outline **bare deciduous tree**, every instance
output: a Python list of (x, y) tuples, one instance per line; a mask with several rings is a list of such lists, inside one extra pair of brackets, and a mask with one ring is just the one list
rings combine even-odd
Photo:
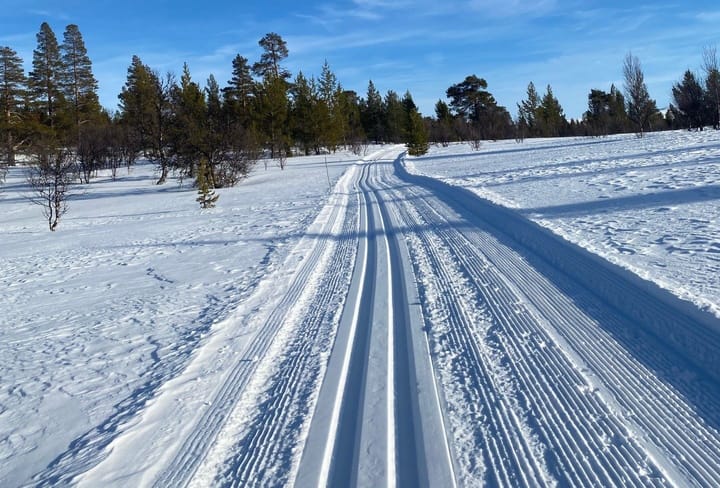
[(42, 208), (43, 214), (47, 220), (51, 231), (55, 230), (61, 217), (66, 213), (68, 199), (71, 195), (70, 188), (75, 176), (75, 164), (73, 154), (66, 149), (43, 146), (36, 150), (35, 163), (30, 166), (28, 171), (27, 180), (33, 192), (29, 199)]
[(625, 58), (623, 68), (623, 72), (625, 84), (627, 111), (628, 117), (636, 126), (636, 132), (639, 137), (643, 137), (645, 129), (649, 127), (652, 118), (657, 112), (656, 102), (650, 98), (644, 79), (644, 75), (642, 69), (639, 59), (631, 53), (628, 53)]
[(703, 69), (706, 75), (706, 89), (714, 110), (713, 125), (716, 129), (720, 129), (720, 66), (717, 55), (717, 50), (715, 46), (711, 47), (707, 46), (703, 51)]

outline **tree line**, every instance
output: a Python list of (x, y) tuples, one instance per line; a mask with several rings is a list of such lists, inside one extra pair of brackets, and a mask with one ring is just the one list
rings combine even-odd
[(48, 23), (40, 25), (30, 73), (24, 74), (23, 61), (11, 47), (0, 47), (0, 180), (7, 165), (13, 165), (19, 153), (31, 166), (29, 182), (45, 187), (46, 195), (39, 199), (49, 216), (50, 227), (57, 225), (62, 205), (54, 204), (52, 187), (67, 188), (74, 182), (89, 183), (100, 169), (110, 169), (114, 178), (119, 167), (130, 166), (142, 156), (158, 167), (158, 184), (164, 183), (171, 172), (204, 188), (201, 206), (212, 205), (212, 189), (236, 185), (258, 161), (275, 160), (283, 169), (287, 157), (297, 154), (317, 154), (346, 147), (361, 155), (369, 143), (405, 143), (411, 155), (425, 154), (430, 143), (468, 142), (477, 149), (483, 140), (535, 137), (591, 136), (681, 128), (720, 127), (720, 78), (716, 49), (705, 48), (701, 77), (688, 70), (672, 88), (673, 102), (663, 115), (648, 93), (639, 59), (629, 53), (623, 62), (624, 90), (612, 85), (608, 91), (593, 88), (588, 95), (588, 109), (580, 120), (568, 119), (550, 84), (541, 95), (530, 81), (525, 99), (518, 103), (516, 118), (495, 100), (485, 79), (472, 75), (449, 87), (435, 106), (434, 117), (423, 117), (408, 90), (402, 96), (390, 89), (383, 96), (370, 79), (364, 97), (342, 86), (326, 61), (318, 77), (305, 75), (302, 71), (293, 76), (283, 64), (289, 55), (287, 44), (278, 33), (267, 33), (258, 43), (262, 51), (255, 63), (237, 53), (232, 62), (231, 78), (221, 86), (212, 74), (203, 84), (193, 79), (187, 63), (178, 78), (173, 72), (162, 73), (145, 64), (137, 55), (132, 57), (119, 98), (118, 110), (112, 113), (100, 106), (90, 58), (77, 24), (67, 25), (60, 43)]

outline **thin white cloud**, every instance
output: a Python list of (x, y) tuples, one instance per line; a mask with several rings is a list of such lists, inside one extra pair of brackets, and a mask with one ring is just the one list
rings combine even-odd
[(532, 15), (533, 16), (546, 14), (555, 10), (557, 6), (557, 0), (469, 0), (467, 4), (469, 8), (475, 12), (490, 17), (512, 17)]

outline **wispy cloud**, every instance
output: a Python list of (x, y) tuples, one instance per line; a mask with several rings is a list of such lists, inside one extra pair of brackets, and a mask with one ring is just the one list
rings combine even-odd
[(467, 5), (471, 10), (489, 17), (505, 17), (532, 16), (545, 15), (555, 10), (557, 6), (557, 0), (469, 0)]

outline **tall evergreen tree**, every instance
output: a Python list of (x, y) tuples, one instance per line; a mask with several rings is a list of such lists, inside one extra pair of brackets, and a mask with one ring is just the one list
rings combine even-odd
[(651, 119), (658, 114), (657, 107), (655, 101), (651, 99), (644, 81), (644, 74), (639, 59), (631, 53), (628, 53), (625, 58), (623, 66), (623, 72), (625, 83), (627, 114), (630, 121), (634, 123), (636, 132), (640, 138), (643, 136), (645, 131), (650, 128)]
[(21, 123), (21, 108), (26, 93), (27, 83), (23, 68), (23, 61), (14, 50), (9, 47), (0, 47), (0, 130), (4, 135), (1, 142), (3, 150), (2, 162), (9, 165), (15, 165), (15, 149)]
[(385, 142), (398, 143), (405, 141), (405, 132), (407, 128), (407, 119), (408, 115), (398, 94), (394, 90), (389, 90), (385, 97), (383, 106), (384, 112)]
[(610, 129), (610, 95), (602, 90), (592, 89), (588, 96), (588, 110), (584, 115), (584, 120), (588, 127), (590, 135), (596, 136), (607, 135)]
[(528, 84), (527, 91), (527, 98), (518, 104), (518, 122), (521, 138), (528, 136), (532, 137), (538, 135), (538, 130), (536, 118), (540, 103), (540, 98), (532, 81)]
[(97, 94), (98, 84), (92, 72), (92, 64), (87, 52), (82, 36), (77, 25), (71, 24), (66, 27), (62, 44), (60, 48), (62, 55), (63, 67), (61, 78), (63, 93), (70, 106), (72, 113), (73, 124), (76, 129), (83, 123), (97, 118), (101, 110)]
[(446, 94), (451, 100), (450, 106), (454, 108), (457, 112), (468, 124), (468, 132), (466, 136), (475, 148), (479, 148), (480, 140), (485, 139), (495, 139), (508, 136), (512, 131), (512, 120), (505, 107), (499, 106), (491, 93), (487, 90), (488, 84), (485, 80), (474, 75), (466, 76), (464, 81), (448, 88)]
[(33, 52), (33, 69), (29, 74), (29, 86), (36, 105), (43, 116), (43, 122), (53, 130), (57, 124), (58, 112), (62, 102), (62, 84), (63, 64), (57, 39), (49, 24), (43, 22), (37, 37), (37, 47)]
[[(180, 80), (180, 84), (172, 88), (172, 104), (173, 116), (172, 127), (168, 139), (175, 157), (175, 165), (181, 169), (186, 175), (191, 176), (195, 173), (196, 165), (199, 158), (204, 155), (207, 160), (207, 146), (209, 134), (207, 128), (207, 108), (203, 92), (198, 84), (192, 80), (188, 65), (185, 62)], [(213, 180), (212, 161), (207, 161), (209, 168), (209, 176), (212, 187), (217, 186)]]
[(684, 121), (689, 129), (702, 127), (705, 113), (705, 94), (701, 86), (692, 71), (687, 70), (684, 75), (682, 81), (673, 85), (672, 92), (677, 107), (683, 114)]
[(321, 123), (319, 119), (317, 87), (314, 79), (308, 80), (301, 71), (296, 76), (291, 88), (292, 98), (291, 116), (292, 118), (292, 134), (294, 139), (303, 149), (305, 154), (309, 155), (312, 150), (319, 150), (321, 134)]
[(435, 105), (435, 120), (433, 124), (431, 137), (434, 142), (440, 143), (444, 146), (448, 145), (453, 138), (452, 130), (453, 118), (448, 105), (444, 100), (438, 100)]
[(545, 94), (542, 99), (538, 108), (537, 119), (539, 130), (541, 135), (547, 137), (556, 137), (564, 135), (565, 130), (568, 123), (564, 115), (563, 110), (558, 100), (554, 95), (551, 86), (548, 85)]
[(366, 97), (361, 104), (361, 115), (364, 131), (370, 140), (376, 143), (382, 142), (385, 134), (384, 121), (384, 112), (383, 99), (372, 80), (369, 80)]
[(279, 34), (272, 32), (267, 34), (258, 42), (263, 51), (260, 60), (254, 64), (252, 69), (255, 74), (261, 78), (265, 78), (269, 77), (274, 78), (288, 79), (291, 73), (279, 64), (290, 55), (286, 43)]
[(237, 55), (232, 62), (232, 78), (228, 82), (228, 86), (223, 89), (225, 100), (231, 110), (246, 127), (249, 123), (255, 89), (255, 82), (252, 77), (251, 70), (247, 58)]
[(160, 169), (160, 174), (157, 184), (162, 184), (166, 181), (170, 168), (171, 158), (168, 149), (168, 137), (172, 121), (171, 92), (176, 82), (170, 74), (161, 79), (157, 73), (143, 63), (138, 56), (133, 56), (131, 64), (128, 70), (127, 79), (119, 96), (120, 101), (121, 119), (130, 131), (132, 144), (136, 149), (144, 151), (146, 156), (157, 163)]
[(337, 80), (336, 76), (332, 71), (326, 60), (323, 65), (320, 77), (318, 83), (318, 90), (319, 106), (321, 121), (322, 143), (328, 150), (335, 151), (342, 140), (346, 124), (339, 106), (339, 98), (342, 92), (342, 89)]

